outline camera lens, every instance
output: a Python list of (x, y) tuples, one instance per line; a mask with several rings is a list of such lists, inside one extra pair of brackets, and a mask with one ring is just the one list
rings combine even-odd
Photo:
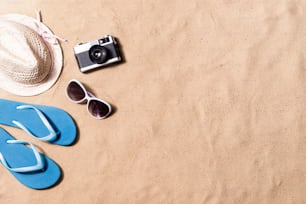
[(89, 51), (90, 59), (95, 63), (100, 64), (106, 61), (107, 59), (107, 52), (108, 52), (106, 48), (102, 46), (98, 45), (94, 45), (96, 46), (91, 47)]

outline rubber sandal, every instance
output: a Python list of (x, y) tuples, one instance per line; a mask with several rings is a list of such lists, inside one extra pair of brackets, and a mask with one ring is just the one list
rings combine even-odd
[[(47, 156), (43, 154), (38, 152), (34, 145), (26, 141), (18, 140), (14, 138), (7, 132), (4, 129), (0, 128), (0, 160), (3, 166), (10, 171), (10, 172), (19, 182), (28, 187), (34, 189), (44, 189), (49, 188), (57, 184), (61, 176), (61, 171), (57, 164)], [(25, 145), (31, 146), (29, 147)]]
[(73, 144), (76, 138), (76, 126), (73, 120), (69, 114), (63, 110), (59, 108), (49, 106), (28, 104), (20, 102), (2, 99), (0, 99), (0, 124), (14, 127), (22, 129), (32, 136), (40, 140), (56, 144), (65, 146)]

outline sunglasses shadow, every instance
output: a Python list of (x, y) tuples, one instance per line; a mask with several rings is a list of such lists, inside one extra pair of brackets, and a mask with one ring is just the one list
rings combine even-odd
[(112, 108), (112, 110), (108, 117), (106, 119), (110, 117), (116, 113), (117, 111), (117, 107), (111, 104), (110, 104)]

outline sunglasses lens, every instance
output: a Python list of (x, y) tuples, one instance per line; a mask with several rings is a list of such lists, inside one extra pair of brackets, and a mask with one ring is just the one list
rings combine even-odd
[(79, 101), (85, 98), (85, 94), (83, 89), (82, 88), (79, 84), (73, 81), (71, 82), (70, 82), (67, 88), (67, 93), (71, 100), (72, 99), (74, 101)]
[(89, 111), (94, 117), (99, 118), (103, 118), (109, 114), (110, 110), (109, 106), (108, 106), (104, 103), (100, 101), (96, 100), (90, 100), (88, 105), (88, 109)]

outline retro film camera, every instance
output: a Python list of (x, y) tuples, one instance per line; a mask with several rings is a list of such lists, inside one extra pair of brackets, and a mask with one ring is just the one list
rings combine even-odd
[(115, 38), (109, 35), (106, 35), (106, 36), (100, 39), (91, 42), (85, 43), (81, 43), (75, 46), (74, 48), (74, 52), (79, 68), (81, 72), (85, 72), (100, 67), (109, 65), (109, 64), (121, 61), (121, 56), (120, 56), (118, 43), (116, 42)]

